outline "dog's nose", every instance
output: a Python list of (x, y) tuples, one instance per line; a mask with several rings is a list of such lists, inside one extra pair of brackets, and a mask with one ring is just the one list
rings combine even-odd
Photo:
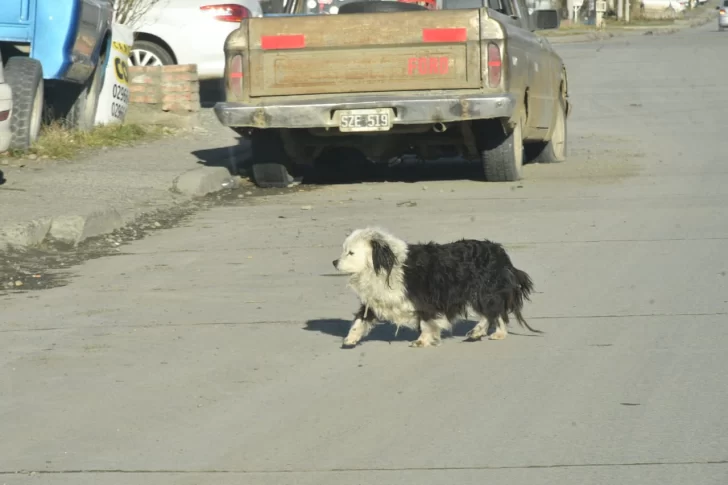
[(338, 260), (337, 258), (337, 260), (333, 260), (333, 265), (336, 269), (337, 268)]

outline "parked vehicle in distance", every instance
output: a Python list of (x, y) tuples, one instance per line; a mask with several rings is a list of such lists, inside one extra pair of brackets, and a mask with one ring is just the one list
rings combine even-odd
[(718, 10), (718, 30), (722, 32), (728, 27), (728, 0), (721, 0), (723, 5), (716, 6), (716, 10)]
[(336, 15), (299, 15), (306, 0), (292, 0), (288, 16), (246, 19), (226, 40), (226, 102), (217, 103), (214, 109), (220, 122), (251, 140), (253, 180), (261, 187), (283, 187), (295, 182), (303, 165), (313, 164), (323, 151), (334, 148), (357, 149), (371, 161), (383, 163), (407, 154), (429, 161), (458, 155), (481, 163), (486, 181), (514, 181), (520, 179), (524, 157), (543, 162), (563, 161), (566, 156), (566, 120), (570, 110), (566, 68), (560, 56), (536, 30), (557, 28), (561, 19), (557, 10), (537, 10), (529, 14), (524, 0), (442, 0), (442, 9), (432, 11), (421, 5), (391, 1), (356, 1), (342, 4)]
[(113, 13), (113, 0), (2, 0), (3, 4), (0, 10), (0, 51), (3, 57), (5, 78), (13, 92), (13, 103), (11, 149), (26, 149), (37, 138), (44, 113), (64, 120), (72, 127), (83, 130), (91, 129), (94, 125), (96, 109), (102, 85), (106, 59), (110, 44)]
[(0, 53), (0, 153), (7, 151), (10, 146), (11, 136), (11, 129), (10, 120), (12, 113), (12, 90), (9, 84), (5, 82), (4, 72), (2, 59), (2, 55)]
[(237, 0), (223, 3), (212, 0), (168, 0), (156, 4), (136, 23), (130, 26), (135, 31), (135, 41), (130, 55), (129, 64), (135, 66), (155, 66), (181, 64), (196, 64), (200, 79), (223, 78), (225, 61), (223, 47), (227, 36), (238, 27), (243, 18), (251, 17), (259, 17), (263, 15), (260, 3), (256, 0)]

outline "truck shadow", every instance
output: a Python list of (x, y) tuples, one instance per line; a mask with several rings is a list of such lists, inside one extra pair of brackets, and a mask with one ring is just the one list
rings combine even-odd
[[(398, 163), (389, 164), (381, 163), (375, 164), (356, 153), (340, 152), (333, 156), (324, 154), (316, 160), (312, 166), (301, 167), (302, 184), (314, 186), (321, 185), (347, 185), (365, 183), (399, 182), (404, 183), (468, 180), (473, 181), (484, 181), (483, 170), (480, 161), (470, 161), (460, 158), (451, 158), (425, 162), (406, 158)], [(251, 174), (251, 156), (249, 142), (239, 137), (237, 145), (193, 151), (192, 154), (196, 156), (204, 166), (227, 168), (232, 175), (247, 177)]]

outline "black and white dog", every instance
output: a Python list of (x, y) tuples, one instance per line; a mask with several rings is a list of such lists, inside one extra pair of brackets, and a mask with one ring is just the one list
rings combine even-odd
[(543, 333), (530, 327), (521, 314), (524, 302), (533, 290), (533, 284), (528, 274), (514, 267), (504, 248), (499, 244), (486, 240), (462, 240), (445, 244), (409, 244), (378, 228), (355, 229), (344, 241), (342, 255), (332, 263), (338, 271), (349, 275), (349, 285), (361, 300), (361, 306), (343, 343), (343, 348), (352, 348), (380, 322), (386, 321), (420, 331), (419, 339), (411, 343), (411, 347), (426, 347), (440, 344), (442, 330), (450, 331), (453, 323), (463, 318), (471, 311), (480, 317), (479, 322), (466, 336), (468, 340), (479, 340), (486, 336), (497, 341), (507, 337), (508, 314), (512, 313), (518, 322), (532, 332)]

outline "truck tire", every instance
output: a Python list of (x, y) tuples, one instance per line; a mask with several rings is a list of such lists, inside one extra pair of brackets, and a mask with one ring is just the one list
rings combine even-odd
[(566, 110), (566, 105), (560, 96), (555, 114), (551, 136), (548, 142), (543, 142), (531, 143), (526, 145), (526, 157), (529, 162), (538, 163), (555, 163), (562, 162), (566, 159), (567, 147), (567, 133)]
[(524, 156), (524, 148), (522, 134), (522, 120), (520, 120), (511, 128), (505, 128), (499, 120), (488, 120), (478, 128), (483, 131), (477, 135), (485, 179), (491, 182), (510, 182), (520, 180)]
[(17, 150), (26, 150), (37, 140), (43, 118), (44, 96), (44, 84), (42, 66), (37, 60), (25, 57), (11, 57), (5, 67), (5, 77), (12, 90), (13, 106), (10, 123), (11, 131), (10, 149)]
[(106, 51), (104, 50), (98, 59), (97, 64), (90, 78), (83, 87), (70, 108), (66, 116), (66, 121), (69, 126), (80, 131), (90, 131), (95, 125), (96, 112), (98, 107), (99, 97), (102, 88), (106, 66)]
[(298, 180), (291, 174), (293, 167), (292, 161), (285, 152), (280, 135), (276, 129), (262, 129), (255, 132), (251, 135), (252, 173), (253, 182), (260, 188), (286, 188)]
[(427, 10), (427, 8), (420, 5), (396, 1), (380, 0), (373, 0), (369, 1), (355, 1), (343, 4), (339, 8), (338, 14), (371, 13), (380, 13), (403, 12), (410, 11)]

